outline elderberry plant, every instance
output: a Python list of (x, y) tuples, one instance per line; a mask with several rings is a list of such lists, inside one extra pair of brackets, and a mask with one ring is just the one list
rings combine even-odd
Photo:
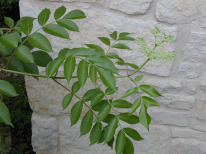
[[(76, 19), (82, 19), (86, 17), (84, 13), (80, 10), (72, 10), (66, 14), (66, 7), (62, 6), (55, 10), (54, 17), (55, 21), (51, 23), (46, 23), (50, 17), (51, 11), (47, 8), (41, 11), (37, 18), (29, 17), (22, 17), (16, 25), (11, 18), (5, 17), (5, 22), (9, 28), (0, 28), (0, 53), (2, 61), (0, 71), (23, 75), (26, 76), (31, 76), (37, 79), (42, 78), (49, 78), (67, 90), (68, 94), (62, 99), (62, 106), (65, 110), (70, 104), (73, 97), (76, 97), (79, 101), (74, 104), (71, 110), (71, 126), (75, 125), (79, 120), (84, 105), (88, 110), (81, 121), (80, 131), (82, 136), (90, 133), (90, 141), (91, 145), (98, 143), (104, 143), (112, 147), (115, 141), (115, 149), (117, 154), (134, 154), (134, 147), (131, 140), (140, 141), (144, 138), (134, 129), (129, 127), (123, 128), (121, 121), (134, 125), (140, 123), (149, 131), (149, 127), (151, 119), (147, 111), (148, 107), (153, 106), (160, 106), (154, 98), (161, 96), (155, 88), (149, 85), (139, 83), (142, 79), (144, 75), (136, 75), (150, 60), (171, 60), (175, 58), (175, 54), (171, 52), (161, 51), (156, 49), (166, 43), (174, 42), (174, 37), (165, 33), (160, 31), (158, 27), (156, 27), (150, 31), (154, 36), (154, 40), (152, 48), (143, 38), (132, 38), (129, 33), (125, 32), (119, 33), (115, 30), (109, 37), (98, 37), (108, 48), (107, 53), (100, 46), (93, 44), (86, 44), (86, 47), (76, 48), (63, 48), (54, 60), (47, 52), (53, 52), (52, 46), (49, 40), (38, 31), (41, 30), (48, 34), (65, 39), (70, 40), (69, 31), (74, 31), (79, 32), (79, 28), (74, 21)], [(140, 46), (138, 52), (142, 52), (148, 59), (140, 66), (127, 62), (117, 54), (111, 51), (114, 49), (131, 50), (129, 46), (125, 45), (120, 41), (132, 41), (136, 43)], [(118, 93), (119, 88), (126, 88), (124, 87), (116, 87), (116, 78), (128, 78), (136, 86), (127, 90), (124, 95), (117, 99), (112, 98), (113, 94)], [(8, 81), (0, 80), (0, 94), (14, 97), (18, 95), (14, 87)], [(0, 122), (4, 123), (13, 127), (7, 106), (3, 102), (3, 96), (0, 101)], [(85, 84), (89, 78), (94, 86), (82, 96), (78, 96), (77, 93)], [(120, 65), (126, 68), (128, 75), (120, 75), (119, 70), (115, 65)], [(33, 22), (37, 20), (41, 28), (33, 32)], [(64, 68), (64, 76), (57, 76), (58, 70), (62, 64)], [(45, 75), (39, 75), (38, 66), (45, 67)], [(130, 102), (125, 99), (132, 95), (138, 96), (134, 102)], [(58, 81), (61, 79), (67, 79), (68, 86), (63, 85)], [(70, 82), (74, 77), (79, 80), (71, 85)], [(129, 110), (123, 113), (117, 111), (123, 108)], [(129, 67), (133, 68), (133, 72), (129, 74)], [(139, 115), (134, 114), (139, 107)], [(72, 75), (77, 69), (77, 76)], [(102, 85), (106, 86), (106, 90), (103, 90)], [(81, 60), (77, 65), (77, 59)], [(96, 80), (101, 79), (101, 83)]]

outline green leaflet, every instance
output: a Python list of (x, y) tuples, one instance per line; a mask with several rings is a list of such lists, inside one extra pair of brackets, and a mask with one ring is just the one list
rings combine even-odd
[(134, 113), (141, 104), (141, 98), (137, 98), (139, 99), (135, 100), (132, 106), (130, 114), (131, 115)]
[(92, 145), (96, 143), (100, 140), (102, 133), (102, 124), (99, 122), (97, 122), (93, 127), (90, 134), (90, 145)]
[(68, 30), (72, 31), (76, 31), (79, 32), (79, 29), (77, 25), (75, 25), (77, 24), (73, 22), (73, 21), (65, 19), (61, 19), (57, 21), (58, 24), (63, 27), (67, 29)]
[(115, 133), (115, 131), (118, 125), (118, 119), (115, 117), (112, 119), (111, 120), (106, 128), (104, 136), (104, 143), (108, 143), (113, 137)]
[(116, 88), (115, 86), (116, 84), (116, 79), (112, 73), (108, 71), (101, 69), (98, 70), (98, 71), (101, 79), (104, 85), (109, 88), (113, 89), (115, 92)]
[(81, 86), (78, 81), (76, 82), (72, 85), (72, 92), (75, 93), (79, 91), (81, 87)]
[(22, 18), (21, 18), (20, 22), (20, 26), (21, 30), (24, 34), (29, 35), (31, 32), (33, 28), (33, 21), (36, 19), (32, 17), (24, 17)]
[(111, 106), (108, 102), (107, 104), (105, 104), (101, 110), (99, 112), (97, 116), (96, 122), (97, 121), (98, 122), (102, 121), (107, 117), (111, 110)]
[(76, 64), (76, 60), (75, 57), (71, 56), (69, 56), (66, 60), (64, 64), (64, 74), (66, 78), (68, 84), (69, 86), (70, 81), (72, 78), (73, 72), (74, 74)]
[[(39, 74), (39, 70), (36, 64), (32, 63), (23, 63), (23, 66), (26, 73), (37, 74), (38, 75)], [(38, 81), (38, 77), (33, 77), (36, 78)]]
[(32, 54), (29, 48), (25, 46), (21, 45), (23, 46), (21, 46), (15, 50), (15, 56), (22, 61), (28, 63), (34, 63), (34, 59)]
[(144, 76), (145, 75), (139, 75), (141, 76), (137, 76), (134, 80), (135, 81), (141, 81)]
[(128, 90), (122, 97), (123, 98), (127, 97), (137, 92), (138, 92), (138, 87), (134, 87), (134, 88)]
[(134, 154), (134, 146), (130, 139), (126, 138), (126, 143), (125, 148), (123, 152), (123, 154)]
[(0, 121), (1, 121), (6, 124), (12, 126), (10, 127), (14, 127), (11, 121), (11, 119), (9, 111), (6, 105), (0, 101)]
[(96, 85), (97, 77), (97, 70), (95, 66), (91, 65), (90, 67), (89, 74), (90, 79), (94, 85)]
[(100, 111), (107, 103), (108, 105), (108, 101), (106, 100), (101, 100), (100, 102), (93, 106), (92, 105), (92, 110), (96, 111)]
[(4, 17), (4, 20), (5, 24), (11, 28), (15, 27), (14, 26), (14, 20), (12, 18), (8, 17)]
[(104, 97), (104, 93), (101, 91), (99, 91), (95, 93), (95, 96), (94, 94), (91, 100), (91, 106), (93, 106), (100, 102)]
[(126, 138), (125, 133), (121, 130), (120, 130), (117, 135), (116, 144), (115, 148), (116, 154), (120, 154), (124, 151), (126, 143)]
[(78, 80), (82, 88), (85, 84), (88, 76), (88, 64), (85, 60), (81, 60), (78, 66), (77, 73)]
[(142, 91), (148, 94), (149, 96), (154, 97), (159, 97), (163, 95), (159, 94), (157, 90), (153, 87), (149, 85), (140, 85), (139, 87), (141, 90)]
[(124, 128), (123, 130), (128, 136), (137, 141), (140, 141), (144, 139), (140, 136), (140, 135), (135, 129), (131, 128)]
[(149, 106), (160, 106), (158, 102), (153, 99), (146, 96), (143, 96), (142, 99), (144, 104), (148, 105)]
[(66, 12), (66, 8), (63, 6), (60, 7), (55, 10), (54, 16), (55, 20), (57, 20), (62, 17), (65, 13)]
[(62, 105), (63, 109), (66, 109), (69, 105), (71, 102), (73, 95), (74, 94), (70, 93), (68, 94), (64, 97), (62, 101)]
[(75, 104), (73, 106), (71, 110), (70, 121), (71, 119), (71, 127), (78, 122), (79, 119), (82, 111), (83, 105), (84, 104), (80, 101)]
[(136, 115), (131, 115), (128, 113), (122, 113), (118, 115), (119, 119), (130, 124), (135, 124), (139, 123), (139, 117), (135, 116)]
[(80, 10), (76, 9), (77, 10), (73, 10), (66, 14), (63, 18), (68, 19), (81, 19), (86, 17), (84, 12)]
[(63, 28), (60, 26), (56, 24), (50, 24), (43, 27), (44, 32), (45, 32), (51, 35), (66, 39), (70, 39), (68, 32)]
[(88, 90), (83, 96), (82, 99), (84, 102), (90, 101), (92, 98), (96, 93), (96, 92), (101, 91), (97, 88), (95, 89)]
[(111, 47), (113, 48), (122, 49), (126, 49), (131, 50), (127, 45), (120, 43), (116, 43), (118, 44), (115, 44)]
[(61, 64), (63, 63), (64, 59), (60, 57), (59, 57), (55, 59), (48, 64), (46, 68), (46, 74), (47, 78), (49, 78), (57, 72)]
[(81, 132), (80, 136), (86, 135), (91, 129), (93, 121), (93, 113), (90, 109), (84, 117), (83, 117), (80, 128), (80, 134)]
[(16, 91), (12, 85), (8, 82), (3, 80), (0, 80), (0, 94), (1, 94), (13, 97), (18, 95), (16, 92)]
[(28, 39), (29, 44), (32, 46), (48, 52), (53, 52), (52, 49), (52, 47), (49, 41), (45, 36), (40, 33), (35, 32), (35, 33), (32, 34)]
[(148, 113), (147, 112), (147, 106), (143, 104), (142, 104), (140, 109), (139, 116), (140, 123), (146, 128), (148, 129), (149, 132), (149, 125), (151, 121), (151, 119)]
[(117, 31), (114, 31), (111, 35), (110, 33), (110, 37), (114, 39), (115, 41), (117, 38), (117, 34), (118, 36)]
[[(20, 72), (24, 72), (24, 68), (22, 62), (18, 59), (15, 57), (14, 56), (8, 66), (9, 69), (12, 70), (19, 71)], [(8, 63), (8, 61), (10, 57), (9, 57), (5, 59), (3, 59), (4, 63)]]
[(131, 108), (132, 106), (133, 105), (129, 102), (125, 100), (121, 99), (117, 100), (116, 100), (112, 102), (112, 106), (116, 107), (117, 108)]
[(16, 48), (18, 45), (18, 40), (15, 36), (14, 38), (12, 34), (6, 34), (0, 37), (0, 44), (1, 44), (7, 47), (12, 48)]
[(47, 22), (49, 18), (51, 13), (50, 9), (45, 8), (45, 9), (40, 12), (40, 15), (39, 13), (37, 20), (38, 18), (38, 22), (42, 27), (45, 23), (46, 25), (46, 21)]
[(107, 88), (105, 91), (106, 96), (107, 95), (111, 95), (118, 91), (118, 87), (114, 87), (117, 89), (114, 90), (110, 88)]
[(42, 67), (46, 67), (49, 62), (53, 60), (51, 56), (47, 53), (43, 51), (36, 51), (32, 52), (32, 53), (34, 60), (35, 64), (37, 64), (37, 65)]
[(105, 37), (98, 37), (102, 42), (108, 46), (110, 46), (110, 44), (111, 44), (109, 39)]

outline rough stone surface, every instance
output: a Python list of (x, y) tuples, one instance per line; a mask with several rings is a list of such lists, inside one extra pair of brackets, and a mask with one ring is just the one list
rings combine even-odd
[(189, 110), (194, 106), (195, 102), (195, 98), (194, 96), (190, 96), (176, 95), (169, 95), (165, 94), (166, 95), (162, 95), (164, 96), (159, 98), (160, 99), (157, 99), (160, 104), (166, 107), (177, 109)]
[(204, 141), (206, 141), (206, 134), (205, 132), (195, 131), (190, 129), (180, 128), (174, 128), (176, 127), (172, 128), (172, 137), (175, 138), (192, 138)]
[(34, 151), (38, 154), (56, 154), (57, 150), (57, 146), (58, 128), (58, 124), (56, 118), (49, 117), (45, 116), (35, 113), (33, 113), (32, 118), (32, 144)]
[(119, 1), (115, 0), (110, 0), (110, 6), (108, 6), (112, 9), (116, 10), (129, 14), (133, 15), (136, 14), (145, 14), (147, 11), (149, 7), (151, 2), (153, 1), (151, 0), (117, 0)]
[(206, 90), (206, 73), (204, 72), (202, 76), (202, 78), (200, 84), (200, 88), (204, 90)]
[(154, 86), (157, 90), (158, 92), (163, 94), (164, 93), (176, 94), (177, 93), (182, 89), (181, 83), (180, 81), (176, 79), (177, 80), (167, 79), (144, 79), (140, 82), (143, 84), (146, 84)]
[(197, 82), (195, 81), (188, 81), (187, 83), (186, 81), (185, 90), (186, 92), (190, 94), (195, 94), (197, 87)]
[(206, 132), (206, 120), (198, 120), (193, 118), (192, 120), (191, 118), (191, 123), (190, 127), (193, 129)]
[(186, 48), (184, 50), (184, 60), (189, 61), (195, 62), (200, 61), (198, 62), (203, 61), (205, 61), (206, 59), (206, 33), (204, 32), (192, 32), (190, 35), (189, 39), (186, 45)]
[(167, 124), (179, 126), (188, 126), (189, 122), (189, 117), (190, 119), (191, 114), (187, 112), (173, 111), (168, 110), (161, 108), (150, 108), (149, 111), (149, 113), (152, 119), (154, 124), (160, 124), (162, 125)]
[(167, 22), (171, 24), (175, 24), (175, 23), (179, 24), (183, 23), (200, 22), (204, 28), (205, 24), (205, 1), (203, 0), (186, 0), (188, 1), (182, 0), (172, 0), (174, 1), (168, 0), (161, 0), (157, 3), (156, 12), (156, 16), (159, 21), (162, 21)]
[(170, 154), (205, 154), (206, 152), (206, 142), (198, 141), (200, 140), (190, 139), (173, 139), (171, 145), (170, 150)]
[(177, 73), (177, 77), (185, 78), (189, 78), (191, 79), (196, 78), (200, 76), (201, 69), (201, 65), (196, 63), (193, 64), (189, 63), (183, 63), (185, 62), (181, 63), (180, 62)]
[(206, 101), (203, 101), (199, 109), (196, 113), (196, 117), (201, 120), (206, 120)]

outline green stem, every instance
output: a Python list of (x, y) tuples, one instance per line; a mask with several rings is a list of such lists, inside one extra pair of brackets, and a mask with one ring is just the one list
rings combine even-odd
[(83, 102), (84, 105), (88, 108), (90, 109), (88, 110), (91, 110), (94, 116), (97, 117), (97, 116), (92, 109), (92, 108), (87, 105), (86, 102), (83, 101), (79, 96), (74, 93), (68, 88), (55, 79), (52, 80), (62, 87), (67, 90), (71, 93), (78, 99), (82, 102)]
[(150, 59), (148, 58), (138, 69), (131, 74), (127, 76), (131, 76), (137, 73), (138, 72), (148, 63)]

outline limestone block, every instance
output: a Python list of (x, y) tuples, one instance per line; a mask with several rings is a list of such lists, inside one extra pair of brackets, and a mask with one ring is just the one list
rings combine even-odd
[(112, 9), (116, 10), (129, 14), (133, 15), (136, 14), (145, 14), (149, 8), (150, 4), (153, 0), (117, 0), (119, 1), (115, 0), (110, 0), (110, 6), (108, 6)]
[(202, 77), (202, 78), (200, 82), (200, 87), (201, 89), (206, 90), (206, 73), (204, 71)]
[(183, 128), (177, 128), (173, 127), (172, 130), (172, 137), (175, 138), (191, 138), (200, 140), (205, 141), (206, 141), (206, 133), (204, 132), (197, 131), (189, 129)]
[(191, 123), (190, 127), (193, 129), (206, 132), (206, 120), (202, 120), (194, 119), (195, 118), (191, 119)]
[(199, 77), (201, 70), (201, 65), (197, 63), (191, 63), (193, 64), (189, 63), (185, 63), (183, 62), (179, 64), (178, 70), (176, 76), (182, 78), (189, 78), (191, 79)]
[(185, 89), (184, 89), (187, 93), (191, 94), (195, 94), (197, 86), (197, 82), (195, 81), (188, 81), (190, 82), (186, 82)]
[(204, 28), (205, 26), (205, 22), (206, 18), (205, 7), (206, 2), (203, 0), (180, 0), (162, 0), (158, 1), (156, 9), (156, 16), (159, 21), (163, 21), (172, 24), (179, 24), (186, 23), (199, 22)]
[(155, 79), (144, 79), (139, 83), (144, 84), (146, 84), (151, 85), (155, 87), (159, 93), (164, 94), (166, 93), (175, 94), (177, 93), (182, 89), (181, 82), (176, 79), (175, 80), (171, 79), (157, 79), (153, 78)]
[(170, 150), (170, 154), (205, 154), (206, 152), (206, 142), (201, 141), (193, 139), (173, 139), (171, 145)]
[[(80, 138), (79, 139), (80, 133), (80, 121), (75, 125), (70, 128), (70, 117), (68, 116), (62, 116), (59, 121), (59, 128), (60, 136), (61, 148), (62, 154), (66, 154), (69, 152), (73, 154), (114, 154), (115, 152), (106, 146), (100, 145), (94, 145), (89, 147), (90, 142), (89, 141), (89, 135), (84, 136)], [(167, 148), (168, 150), (169, 138), (169, 132), (167, 128), (165, 127), (155, 126), (151, 126), (150, 128), (150, 132), (148, 132), (145, 128), (140, 125), (136, 125), (133, 129), (137, 129), (144, 139), (143, 141), (137, 142), (132, 142), (134, 143), (135, 151), (141, 154), (145, 154), (149, 153), (154, 154), (156, 153), (161, 154), (168, 153)], [(128, 127), (128, 125), (123, 125), (124, 127)]]
[(96, 2), (100, 0), (61, 0), (59, 1), (66, 2)]
[(194, 106), (195, 102), (195, 97), (193, 96), (178, 95), (164, 94), (166, 95), (162, 95), (164, 96), (159, 98), (156, 100), (160, 103), (161, 107), (163, 104), (163, 106), (176, 109), (189, 110)]
[(184, 60), (188, 61), (197, 62), (202, 62), (200, 61), (204, 62), (206, 59), (206, 33), (204, 32), (192, 32), (190, 35), (189, 39), (184, 50)]
[(56, 154), (57, 148), (58, 126), (57, 128), (58, 124), (56, 118), (45, 116), (35, 113), (33, 113), (32, 118), (32, 144), (34, 151), (38, 154)]
[(165, 109), (157, 107), (155, 108), (149, 108), (149, 115), (150, 115), (152, 119), (154, 124), (167, 124), (179, 126), (188, 126), (190, 117), (191, 117), (191, 114), (187, 112), (173, 111), (172, 111)]
[(200, 107), (196, 113), (195, 114), (198, 119), (202, 120), (206, 120), (206, 102), (204, 101), (203, 101)]

